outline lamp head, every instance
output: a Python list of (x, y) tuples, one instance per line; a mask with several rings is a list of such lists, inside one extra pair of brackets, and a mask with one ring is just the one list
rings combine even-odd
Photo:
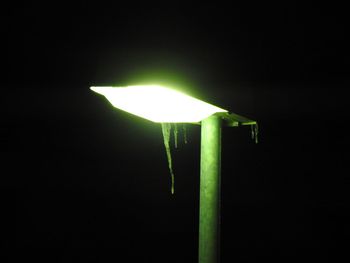
[(139, 86), (115, 87), (91, 87), (90, 89), (105, 96), (113, 106), (130, 113), (149, 120), (160, 123), (196, 123), (218, 112), (226, 112), (228, 111), (185, 94), (178, 91), (157, 85), (137, 85)]

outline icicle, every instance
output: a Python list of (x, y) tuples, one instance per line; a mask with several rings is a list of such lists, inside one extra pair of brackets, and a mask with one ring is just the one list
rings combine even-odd
[(163, 138), (167, 156), (169, 171), (170, 169), (171, 179), (171, 193), (174, 194), (174, 175), (172, 165), (172, 161), (170, 147), (170, 142), (171, 128), (171, 124), (169, 123), (161, 123), (162, 128)]
[(258, 142), (258, 124), (256, 123), (253, 125), (251, 125), (251, 135), (253, 140), (255, 140), (256, 145)]
[(187, 144), (187, 133), (185, 124), (182, 125), (183, 131), (183, 135), (184, 143)]
[(176, 123), (174, 123), (174, 140), (175, 148), (177, 148), (178, 144), (178, 128)]

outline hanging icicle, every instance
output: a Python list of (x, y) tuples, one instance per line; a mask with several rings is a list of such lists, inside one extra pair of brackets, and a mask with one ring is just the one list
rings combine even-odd
[(163, 138), (167, 156), (168, 164), (169, 169), (171, 177), (171, 193), (174, 194), (174, 175), (172, 165), (172, 161), (170, 147), (171, 124), (169, 123), (161, 123), (162, 129)]
[(175, 148), (177, 148), (178, 144), (178, 127), (176, 123), (174, 123), (174, 140)]
[(183, 135), (184, 143), (187, 144), (187, 133), (185, 124), (183, 124), (182, 127)]
[(251, 135), (253, 140), (255, 140), (256, 145), (258, 142), (258, 124), (256, 123), (253, 125), (251, 125)]
[[(176, 123), (170, 124), (172, 123), (161, 123), (163, 137), (164, 145), (165, 146), (168, 163), (168, 165), (171, 177), (171, 193), (174, 194), (174, 175), (172, 161), (170, 143), (171, 137), (171, 133), (172, 125), (174, 128), (173, 132), (174, 140), (174, 145), (176, 149), (178, 146), (178, 135), (179, 131), (178, 127)], [(182, 128), (184, 143), (188, 144), (187, 143), (186, 127), (183, 123)]]

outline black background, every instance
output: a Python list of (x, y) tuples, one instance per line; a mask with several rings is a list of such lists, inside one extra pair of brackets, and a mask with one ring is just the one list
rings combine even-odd
[(181, 143), (172, 151), (175, 174), (175, 195), (170, 195), (170, 179), (160, 126), (124, 112), (114, 110), (104, 98), (90, 91), (89, 86), (115, 85), (119, 86), (153, 82), (173, 85), (194, 96), (259, 121), (259, 144), (253, 144), (248, 127), (224, 128), (222, 132), (222, 262), (296, 262), (302, 259), (309, 261), (337, 262), (344, 256), (349, 245), (348, 151), (349, 147), (347, 101), (349, 56), (345, 7), (334, 2), (316, 3), (272, 3), (260, 2), (180, 4), (140, 3), (90, 4), (82, 1), (73, 5), (60, 3), (10, 5), (2, 10), (3, 70), (1, 88), (1, 181), (3, 230), (2, 241), (7, 262), (39, 261), (54, 262), (197, 262), (200, 127), (187, 125), (188, 144)]

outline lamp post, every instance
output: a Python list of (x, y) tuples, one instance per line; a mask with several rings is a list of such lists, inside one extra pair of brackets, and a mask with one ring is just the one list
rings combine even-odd
[(198, 253), (199, 263), (218, 263), (220, 259), (220, 201), (221, 151), (221, 130), (222, 126), (236, 127), (240, 125), (256, 125), (256, 122), (236, 114), (230, 113), (228, 111), (174, 90), (155, 85), (149, 85), (145, 86), (111, 87), (91, 87), (90, 89), (105, 96), (110, 102), (115, 107), (133, 114), (158, 123), (201, 123), (200, 190), (199, 229), (199, 242)]
[(221, 120), (219, 116), (212, 115), (202, 121), (201, 132), (201, 144), (200, 167), (200, 198), (199, 221), (199, 263), (213, 263), (219, 261), (220, 227), (220, 200), (221, 160)]

